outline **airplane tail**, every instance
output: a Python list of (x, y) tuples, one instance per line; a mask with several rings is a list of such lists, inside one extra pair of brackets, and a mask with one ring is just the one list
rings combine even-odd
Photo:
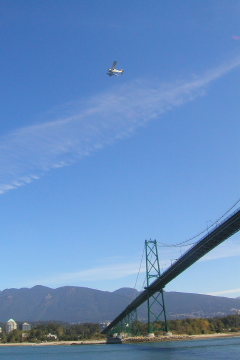
[(122, 69), (121, 72), (122, 75), (124, 73), (124, 69)]

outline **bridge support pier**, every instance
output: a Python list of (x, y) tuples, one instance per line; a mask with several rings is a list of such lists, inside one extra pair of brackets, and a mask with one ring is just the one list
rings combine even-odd
[(116, 335), (120, 336), (121, 335), (123, 337), (134, 336), (139, 335), (138, 321), (137, 314), (137, 309), (135, 309), (125, 317), (114, 327), (107, 333), (109, 337), (113, 335), (118, 336)]
[(128, 326), (129, 325), (127, 330), (128, 335), (133, 336), (139, 335), (137, 334), (139, 333), (138, 324), (137, 309), (136, 309), (129, 313), (127, 318), (128, 322)]
[(162, 288), (158, 292), (154, 292), (149, 289), (150, 284), (152, 279), (161, 277), (160, 271), (159, 260), (157, 246), (157, 240), (145, 240), (146, 264), (146, 270), (147, 286), (146, 288), (148, 296), (147, 298), (148, 316), (148, 336), (154, 336), (154, 331), (164, 331), (165, 333), (169, 333), (165, 307), (164, 296), (164, 292)]

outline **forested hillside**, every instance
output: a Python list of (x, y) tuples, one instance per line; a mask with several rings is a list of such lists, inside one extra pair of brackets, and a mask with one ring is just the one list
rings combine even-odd
[[(32, 288), (7, 289), (0, 292), (0, 321), (7, 322), (11, 317), (16, 321), (62, 321), (72, 323), (99, 323), (113, 320), (140, 292), (130, 288), (124, 288), (111, 292), (97, 290), (81, 287), (67, 286), (54, 289), (42, 286), (36, 286)], [(240, 299), (235, 299), (205, 295), (171, 292), (165, 292), (165, 300), (168, 319), (197, 318), (203, 318), (220, 316), (224, 316), (230, 314), (236, 314), (240, 307)], [(147, 320), (147, 309), (145, 303), (138, 310), (138, 318), (143, 322)]]

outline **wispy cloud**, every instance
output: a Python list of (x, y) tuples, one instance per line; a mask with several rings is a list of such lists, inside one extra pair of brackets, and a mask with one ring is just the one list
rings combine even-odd
[[(35, 279), (28, 282), (28, 286), (36, 285), (36, 282), (43, 284), (41, 285), (54, 286), (60, 286), (67, 283), (71, 284), (73, 283), (96, 282), (100, 281), (102, 282), (110, 280), (114, 280), (126, 277), (132, 275), (136, 275), (138, 270), (139, 264), (135, 263), (121, 263), (117, 264), (113, 264), (102, 266), (92, 268), (87, 270), (68, 273), (60, 273), (44, 278)], [(145, 269), (142, 269), (141, 272), (145, 272)]]
[(35, 125), (19, 129), (10, 134), (0, 137), (0, 194), (31, 182), (40, 177), (48, 170), (69, 165), (76, 160), (88, 155), (117, 140), (130, 135), (140, 126), (177, 106), (181, 105), (192, 100), (202, 94), (208, 84), (240, 65), (240, 57), (235, 59), (200, 76), (196, 76), (191, 80), (169, 84), (158, 84), (148, 83), (142, 79), (130, 83), (126, 83), (122, 86), (83, 101), (68, 104), (61, 108), (52, 116), (52, 120)]
[(238, 289), (225, 290), (216, 292), (208, 293), (207, 295), (219, 296), (224, 295), (234, 294), (237, 295), (235, 294), (239, 295), (240, 291), (240, 288), (236, 288)]
[(238, 256), (240, 256), (240, 241), (236, 239), (228, 239), (228, 240), (220, 245), (216, 248), (212, 250), (209, 254), (205, 255), (200, 261), (206, 261), (218, 259), (228, 258)]
[[(235, 238), (236, 239), (229, 239), (225, 242), (224, 242), (204, 256), (199, 260), (200, 262), (228, 258), (240, 256), (240, 243), (239, 239)], [(161, 247), (161, 263), (162, 269), (168, 268), (172, 263), (178, 259), (188, 251), (192, 246), (187, 247)]]
[[(109, 280), (114, 281), (112, 280), (122, 279), (134, 274), (136, 279), (138, 272), (140, 276), (137, 286), (141, 289), (145, 278), (145, 267), (144, 263), (139, 269), (140, 264), (136, 262), (124, 262), (122, 258), (114, 257), (116, 258), (100, 259), (98, 266), (86, 270), (80, 271), (53, 274), (49, 276), (31, 280), (28, 281), (28, 286), (33, 286), (37, 283), (47, 286), (51, 286), (55, 287), (64, 285), (68, 283), (70, 284), (77, 283), (101, 282), (101, 284)], [(200, 261), (204, 261), (224, 258), (236, 256), (240, 256), (240, 245), (237, 239), (233, 240), (229, 240), (210, 252), (209, 254), (203, 257)], [(161, 248), (160, 266), (162, 271), (169, 267), (180, 255), (180, 248)], [(237, 290), (231, 290), (222, 292), (224, 294), (228, 292), (238, 292), (238, 288)], [(220, 295), (221, 292), (218, 293), (211, 293), (211, 295)]]

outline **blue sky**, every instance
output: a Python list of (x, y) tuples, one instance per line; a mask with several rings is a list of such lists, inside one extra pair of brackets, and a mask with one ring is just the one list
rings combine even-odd
[[(1, 101), (0, 144), (1, 266), (4, 271), (1, 281), (0, 289), (30, 287), (39, 284), (55, 288), (67, 285), (83, 286), (111, 292), (121, 287), (134, 287), (142, 256), (145, 239), (155, 239), (161, 243), (174, 244), (187, 240), (212, 224), (240, 199), (239, 185), (240, 175), (239, 159), (240, 69), (240, 3), (234, 0), (188, 1), (106, 1), (63, 0), (34, 1), (1, 0)], [(240, 285), (237, 274), (240, 270), (240, 234), (236, 234), (169, 284), (165, 290), (210, 294), (233, 297), (240, 296)], [(165, 248), (159, 247), (160, 265), (163, 270), (188, 248)], [(122, 76), (109, 78), (105, 73), (115, 59), (125, 71)], [(136, 289), (141, 290), (144, 278), (144, 266), (142, 266)]]

